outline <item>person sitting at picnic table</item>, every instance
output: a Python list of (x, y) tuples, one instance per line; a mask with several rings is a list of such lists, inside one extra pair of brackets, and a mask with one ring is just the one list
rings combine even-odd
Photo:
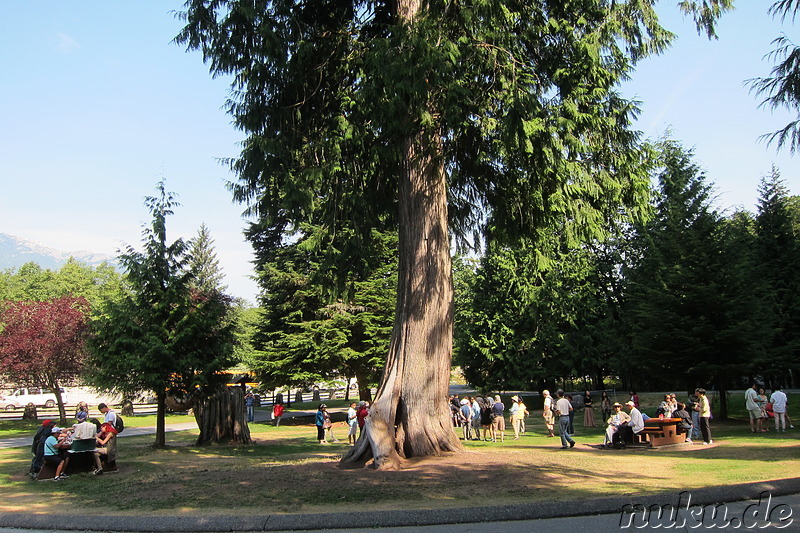
[(620, 428), (620, 435), (623, 443), (632, 443), (635, 435), (641, 432), (644, 428), (644, 420), (642, 415), (633, 401), (629, 401), (625, 404), (629, 409), (630, 422)]
[(603, 445), (609, 448), (614, 442), (614, 438), (620, 429), (622, 427), (626, 426), (630, 421), (630, 416), (622, 410), (622, 406), (619, 402), (612, 405), (613, 412), (607, 421), (608, 426), (606, 430)]
[(44, 463), (54, 466), (56, 469), (53, 481), (59, 481), (70, 477), (62, 472), (68, 465), (69, 461), (69, 457), (64, 458), (61, 453), (62, 450), (69, 449), (69, 445), (66, 441), (64, 429), (56, 426), (53, 426), (49, 437), (45, 440), (44, 447)]
[(78, 423), (73, 426), (73, 441), (71, 445), (71, 453), (83, 453), (85, 452), (92, 453), (95, 464), (95, 469), (91, 472), (96, 475), (102, 474), (102, 467), (99, 453), (95, 452), (96, 444), (97, 429), (96, 425), (88, 420), (88, 413), (85, 411), (77, 411), (77, 417)]
[(674, 409), (671, 400), (671, 394), (664, 394), (664, 400), (660, 404), (656, 411), (656, 416), (661, 416), (662, 414), (664, 418), (672, 418), (672, 413)]
[(117, 458), (117, 450), (116, 439), (117, 431), (112, 424), (105, 422), (100, 427), (100, 431), (96, 437), (96, 447), (95, 452), (99, 457), (106, 456), (106, 463), (114, 463)]
[(693, 424), (692, 423), (691, 415), (686, 410), (686, 406), (683, 402), (678, 402), (677, 406), (678, 408), (672, 415), (673, 418), (678, 418), (682, 421), (679, 423), (679, 427), (685, 431), (686, 437), (684, 442), (691, 443), (693, 442), (690, 437)]

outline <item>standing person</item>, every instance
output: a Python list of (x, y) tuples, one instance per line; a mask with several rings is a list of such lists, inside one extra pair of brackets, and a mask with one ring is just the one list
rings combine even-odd
[(78, 416), (78, 413), (82, 411), (86, 412), (87, 418), (89, 414), (89, 410), (88, 405), (85, 401), (79, 401), (77, 405), (76, 406), (76, 410), (75, 417), (77, 420)]
[(699, 388), (695, 391), (698, 397), (698, 402), (695, 408), (699, 414), (700, 428), (704, 445), (714, 444), (711, 438), (710, 421), (711, 415), (712, 417), (710, 403), (706, 395), (706, 390), (703, 388)]
[(608, 396), (607, 392), (603, 391), (601, 395), (601, 404), (602, 420), (608, 420), (612, 413), (612, 404)]
[(357, 410), (356, 408), (357, 404), (356, 402), (351, 402), (350, 406), (347, 413), (348, 431), (348, 442), (352, 447), (356, 441), (356, 436), (358, 427)]
[(472, 429), (475, 435), (475, 440), (480, 440), (481, 418), (480, 414), (481, 412), (482, 399), (474, 397), (470, 397), (470, 402), (472, 410)]
[(510, 410), (512, 426), (514, 430), (515, 435), (514, 439), (517, 440), (520, 438), (520, 434), (524, 432), (524, 419), (529, 413), (527, 410), (525, 405), (522, 400), (517, 394), (511, 397), (513, 404)]
[(543, 410), (542, 414), (548, 434), (547, 437), (555, 437), (553, 430), (554, 428), (555, 408), (555, 402), (548, 390), (544, 390), (542, 394), (544, 398)]
[(574, 447), (575, 443), (569, 432), (570, 418), (570, 413), (574, 410), (569, 400), (565, 398), (563, 390), (559, 389), (556, 394), (558, 398), (556, 405), (559, 417), (560, 434), (562, 446), (562, 449), (565, 449)]
[(365, 426), (365, 421), (368, 415), (368, 403), (365, 401), (360, 401), (357, 412), (357, 420), (359, 431), (359, 437)]
[(104, 422), (111, 424), (115, 429), (117, 420), (116, 413), (112, 410), (105, 403), (101, 403), (98, 405), (98, 409), (104, 416)]
[(763, 425), (762, 410), (760, 404), (758, 392), (758, 385), (754, 382), (745, 392), (745, 405), (749, 415), (750, 425), (752, 433), (762, 432), (762, 423)]
[[(574, 420), (575, 412), (574, 407), (569, 413), (569, 434), (573, 436), (575, 432), (574, 427)], [(566, 394), (565, 397), (570, 403), (572, 406), (573, 396), (570, 394)]]
[(638, 395), (635, 390), (631, 390), (633, 391), (630, 391), (630, 401), (634, 402), (636, 408), (638, 409), (640, 404)]
[(320, 444), (328, 444), (325, 438), (325, 416), (326, 404), (320, 404), (317, 412), (315, 416), (315, 424), (317, 428), (317, 439)]
[(472, 414), (472, 408), (467, 397), (460, 402), (461, 406), (459, 412), (459, 420), (463, 430), (463, 437), (465, 441), (471, 440)]
[(696, 389), (695, 392), (689, 396), (689, 402), (688, 404), (692, 420), (693, 427), (692, 430), (691, 438), (695, 440), (701, 437), (699, 414), (698, 404), (699, 400), (698, 395)]
[(497, 442), (497, 433), (500, 433), (501, 442), (504, 442), (505, 421), (504, 416), (504, 405), (499, 395), (495, 395), (495, 400), (492, 406), (492, 429), (491, 427), (492, 442)]
[(583, 421), (584, 427), (591, 428), (596, 427), (595, 422), (593, 408), (593, 403), (590, 391), (586, 390), (583, 397), (584, 405), (584, 417)]
[(254, 414), (255, 398), (251, 391), (246, 393), (245, 397), (245, 401), (247, 420), (249, 422), (254, 422)]
[(273, 406), (272, 415), (276, 427), (279, 427), (282, 416), (284, 412), (284, 406), (283, 402), (279, 401)]
[(492, 426), (492, 407), (490, 403), (491, 398), (486, 396), (481, 403), (479, 419), (480, 417), (480, 424), (483, 431), (483, 441), (489, 440)]
[(782, 391), (780, 386), (775, 386), (772, 394), (770, 398), (773, 408), (776, 432), (785, 432), (787, 426), (786, 422), (787, 398), (786, 394)]
[(761, 413), (761, 417), (762, 427), (761, 432), (768, 432), (768, 416), (766, 408), (768, 401), (765, 391), (764, 387), (759, 387), (758, 394), (757, 402), (759, 406)]

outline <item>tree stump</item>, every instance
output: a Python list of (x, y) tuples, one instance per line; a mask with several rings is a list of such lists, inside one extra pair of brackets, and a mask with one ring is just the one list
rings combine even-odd
[(22, 417), (23, 420), (38, 420), (38, 414), (36, 406), (31, 402), (26, 405)]
[(209, 398), (196, 403), (194, 413), (200, 432), (196, 445), (215, 443), (237, 443), (248, 444), (252, 442), (248, 426), (243, 389), (236, 387), (225, 387)]
[(296, 393), (295, 398), (295, 402), (298, 403), (302, 403), (303, 401), (303, 396), (302, 391), (298, 390)]
[(320, 390), (315, 388), (313, 391), (312, 401), (316, 402), (320, 402), (321, 400)]
[(121, 415), (126, 416), (134, 416), (134, 410), (133, 403), (128, 399), (124, 399), (121, 405)]
[(273, 404), (284, 403), (283, 394), (284, 393), (277, 393), (274, 397)]

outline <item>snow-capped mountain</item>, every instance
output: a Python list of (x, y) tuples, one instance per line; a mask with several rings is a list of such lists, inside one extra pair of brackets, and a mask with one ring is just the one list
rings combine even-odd
[(107, 255), (86, 251), (67, 252), (50, 248), (41, 244), (12, 235), (0, 233), (0, 269), (17, 268), (28, 262), (34, 262), (46, 269), (58, 269), (71, 257), (76, 260), (94, 267), (104, 261), (113, 263), (115, 258)]

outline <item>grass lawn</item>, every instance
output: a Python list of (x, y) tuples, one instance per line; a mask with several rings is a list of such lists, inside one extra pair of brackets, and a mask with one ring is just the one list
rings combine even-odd
[[(44, 419), (42, 416), (39, 420), (0, 420), (0, 438), (28, 437), (32, 438), (38, 428)], [(124, 417), (125, 427), (154, 427), (156, 422), (155, 415), (131, 416)], [(194, 416), (185, 415), (168, 415), (168, 423), (174, 423), (195, 422)], [(69, 424), (75, 423), (74, 419), (68, 419)], [(58, 425), (58, 418), (52, 418)], [(71, 410), (69, 414), (75, 414)]]
[[(571, 451), (561, 451), (559, 438), (547, 438), (537, 410), (527, 421), (528, 432), (517, 442), (507, 436), (505, 443), (476, 441), (465, 443), (466, 453), (441, 457), (409, 460), (399, 472), (379, 472), (365, 468), (345, 469), (337, 461), (347, 449), (345, 425), (338, 423), (334, 431), (342, 442), (326, 446), (317, 444), (315, 427), (308, 425), (274, 427), (263, 423), (250, 424), (255, 445), (194, 447), (196, 431), (167, 433), (167, 449), (152, 449), (153, 436), (120, 438), (120, 472), (97, 477), (79, 473), (62, 482), (34, 482), (25, 476), (31, 458), (28, 448), (0, 449), (0, 484), (7, 487), (0, 511), (50, 512), (80, 508), (83, 514), (138, 514), (147, 510), (150, 515), (254, 514), (456, 507), (549, 500), (556, 498), (574, 500), (614, 494), (639, 494), (792, 477), (800, 475), (800, 429), (783, 434), (752, 435), (745, 420), (711, 423), (715, 446), (685, 445), (652, 449), (601, 450), (593, 446), (601, 442), (602, 429), (576, 427), (578, 445)], [(139, 417), (127, 417), (126, 425), (140, 424)], [(170, 422), (187, 421), (191, 417), (170, 417)], [(30, 436), (33, 427), (23, 426)]]

